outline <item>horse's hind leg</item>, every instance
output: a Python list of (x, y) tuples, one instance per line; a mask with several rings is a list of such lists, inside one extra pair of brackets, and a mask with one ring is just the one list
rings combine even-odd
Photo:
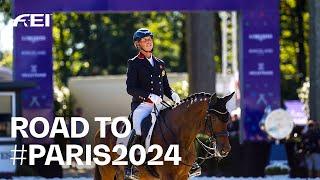
[(100, 166), (98, 167), (99, 169), (100, 174), (101, 178), (101, 180), (115, 180), (116, 174), (117, 173), (116, 168), (111, 166), (112, 165), (106, 165), (104, 166)]

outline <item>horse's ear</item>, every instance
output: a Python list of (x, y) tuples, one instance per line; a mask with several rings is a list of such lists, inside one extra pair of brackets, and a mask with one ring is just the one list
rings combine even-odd
[(231, 93), (231, 94), (224, 97), (223, 96), (223, 101), (226, 103), (232, 98), (235, 92)]
[(217, 97), (216, 93), (213, 93), (210, 98), (209, 105), (214, 105), (217, 101)]

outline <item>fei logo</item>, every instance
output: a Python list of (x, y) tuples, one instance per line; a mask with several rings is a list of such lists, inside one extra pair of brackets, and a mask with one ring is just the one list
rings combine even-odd
[(19, 22), (24, 24), (24, 27), (50, 27), (50, 18), (51, 14), (21, 14), (14, 19), (13, 23), (13, 27), (17, 27)]

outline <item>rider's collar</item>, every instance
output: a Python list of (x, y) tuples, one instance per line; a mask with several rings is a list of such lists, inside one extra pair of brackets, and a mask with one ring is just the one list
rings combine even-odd
[[(143, 55), (140, 51), (139, 54), (136, 56), (141, 60), (142, 60), (146, 58), (147, 59), (144, 54)], [(154, 56), (152, 55), (151, 55), (152, 57)]]

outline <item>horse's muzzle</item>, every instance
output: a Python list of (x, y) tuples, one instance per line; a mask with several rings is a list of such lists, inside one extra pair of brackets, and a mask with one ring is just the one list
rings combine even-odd
[(219, 153), (220, 156), (222, 157), (226, 157), (229, 153), (231, 150), (231, 146), (229, 145), (220, 145), (220, 149), (218, 146), (218, 149), (217, 149)]

